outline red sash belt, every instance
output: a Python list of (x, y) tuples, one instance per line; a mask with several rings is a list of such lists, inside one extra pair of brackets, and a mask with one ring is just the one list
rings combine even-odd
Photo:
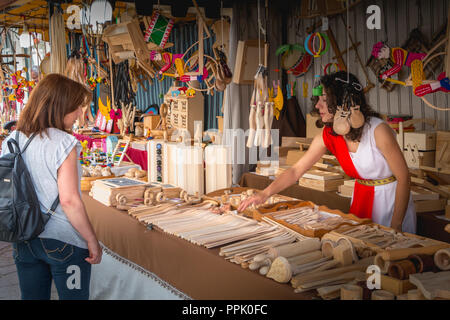
[[(364, 180), (358, 173), (350, 156), (347, 145), (344, 139), (341, 135), (334, 136), (330, 127), (325, 127), (323, 131), (323, 140), (327, 149), (335, 155), (342, 168), (347, 175), (355, 179)], [(365, 218), (372, 219), (372, 211), (374, 199), (374, 186), (366, 186), (356, 182), (355, 185), (352, 204), (350, 209), (350, 213), (354, 214), (360, 218)]]

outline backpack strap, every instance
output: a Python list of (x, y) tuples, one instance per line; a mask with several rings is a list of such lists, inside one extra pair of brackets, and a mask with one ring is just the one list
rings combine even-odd
[(46, 213), (51, 215), (55, 214), (55, 211), (57, 207), (59, 204), (59, 194), (56, 199), (54, 201), (50, 209), (48, 209)]
[(16, 147), (17, 153), (23, 154), (37, 133), (33, 133), (26, 143), (22, 151), (20, 150), (19, 141), (19, 131), (16, 130), (16, 132), (15, 139), (12, 139), (12, 138), (7, 141), (7, 144), (10, 152), (12, 153), (16, 153), (14, 150), (14, 146)]

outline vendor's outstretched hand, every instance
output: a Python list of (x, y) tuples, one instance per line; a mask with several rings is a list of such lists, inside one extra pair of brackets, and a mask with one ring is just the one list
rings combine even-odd
[(245, 210), (248, 207), (252, 205), (257, 205), (265, 203), (268, 197), (262, 192), (260, 192), (248, 198), (241, 202), (238, 208), (238, 211), (241, 212)]

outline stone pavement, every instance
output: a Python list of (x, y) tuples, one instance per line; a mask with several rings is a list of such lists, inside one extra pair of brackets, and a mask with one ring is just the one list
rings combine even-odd
[[(20, 292), (18, 278), (16, 268), (12, 254), (13, 249), (11, 244), (4, 242), (0, 242), (0, 300), (20, 300)], [(55, 288), (53, 283), (52, 288), (51, 300), (57, 300), (58, 296)]]

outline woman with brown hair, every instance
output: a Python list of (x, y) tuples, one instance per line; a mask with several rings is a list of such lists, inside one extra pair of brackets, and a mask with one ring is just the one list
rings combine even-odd
[(81, 169), (78, 157), (82, 146), (71, 133), (71, 129), (77, 119), (82, 112), (82, 108), (93, 100), (91, 91), (83, 85), (59, 74), (49, 74), (39, 82), (33, 90), (25, 107), (20, 115), (17, 127), (4, 142), (2, 153), (9, 153), (6, 143), (10, 137), (16, 137), (21, 150), (30, 138), (32, 139), (22, 156), (29, 171), (43, 212), (48, 212), (58, 195), (60, 204), (55, 209), (39, 237), (32, 240), (13, 244), (13, 253), (18, 273), (22, 299), (50, 299), (51, 285), (53, 278), (60, 299), (89, 299), (89, 288), (91, 269), (91, 264), (101, 263), (102, 250), (91, 225), (81, 198), (80, 184)]
[(356, 180), (350, 212), (362, 218), (368, 218), (379, 224), (401, 231), (416, 233), (416, 216), (415, 209), (410, 192), (410, 181), (408, 168), (402, 152), (396, 140), (395, 132), (367, 105), (361, 84), (355, 76), (342, 71), (322, 77), (323, 94), (314, 100), (314, 106), (317, 110), (325, 127), (321, 135), (317, 135), (305, 155), (293, 166), (277, 178), (274, 182), (261, 192), (242, 202), (238, 209), (240, 211), (253, 204), (257, 205), (265, 202), (270, 196), (283, 190), (298, 181), (325, 153), (327, 149), (335, 155), (345, 173)]

